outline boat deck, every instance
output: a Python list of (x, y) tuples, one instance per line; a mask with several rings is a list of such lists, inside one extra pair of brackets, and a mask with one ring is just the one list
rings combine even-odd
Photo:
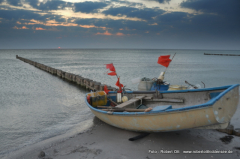
[[(125, 93), (124, 96), (128, 96), (129, 101), (126, 102), (121, 104), (115, 107), (124, 108), (136, 108), (141, 104), (145, 105), (148, 107), (154, 108), (154, 107), (162, 105), (171, 105), (173, 109), (177, 108), (181, 108), (190, 106), (203, 104), (207, 102), (225, 90), (226, 89), (223, 89), (219, 90), (199, 91), (188, 93), (190, 92), (182, 92), (180, 93), (176, 91), (176, 93), (162, 93), (157, 95), (155, 94), (130, 94)], [(114, 101), (116, 101), (116, 97), (115, 99), (116, 94), (110, 94), (109, 97), (110, 98)]]

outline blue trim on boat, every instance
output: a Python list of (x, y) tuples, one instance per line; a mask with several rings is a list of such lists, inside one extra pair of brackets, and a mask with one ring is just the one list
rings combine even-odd
[(165, 111), (169, 109), (172, 109), (172, 105), (160, 105), (162, 106), (157, 106), (152, 109), (151, 112), (160, 112)]
[(218, 96), (221, 92), (213, 92), (208, 95), (210, 95), (210, 99), (212, 99)]
[[(179, 93), (194, 92), (205, 91), (220, 90), (225, 89), (232, 86), (237, 86), (240, 84), (233, 84), (235, 85), (230, 85), (218, 87), (208, 88), (197, 89), (183, 90), (172, 90), (164, 91), (160, 91), (160, 93)], [(126, 94), (130, 94), (134, 92), (135, 91), (125, 91)], [(114, 91), (110, 91), (109, 94), (115, 94), (118, 92)]]
[(235, 85), (231, 85), (218, 87), (209, 88), (197, 89), (183, 90), (173, 90), (165, 91), (161, 91), (161, 93), (181, 93), (192, 92), (207, 91), (218, 90), (225, 89), (232, 86), (235, 86), (236, 85), (237, 86), (240, 84), (235, 84)]
[[(224, 86), (220, 87), (209, 88), (199, 89), (187, 90), (183, 90), (165, 91), (160, 92), (163, 93), (178, 93), (193, 92), (208, 91), (217, 90), (226, 89), (217, 96), (215, 98), (211, 99), (207, 102), (202, 104), (192, 106), (184, 107), (185, 108), (168, 109), (163, 111), (159, 111), (155, 112), (156, 111), (144, 112), (113, 112), (112, 115), (135, 115), (152, 114), (168, 112), (172, 112), (183, 111), (194, 109), (202, 108), (206, 107), (211, 106), (220, 99), (227, 93), (234, 88), (239, 86), (239, 84), (235, 84), (233, 85)], [(86, 98), (85, 97), (85, 101), (89, 108), (98, 112), (108, 114), (107, 111), (102, 111), (101, 109), (97, 109), (93, 107), (88, 103)], [(108, 93), (117, 93), (112, 91)], [(127, 91), (127, 93), (133, 92), (131, 91)]]

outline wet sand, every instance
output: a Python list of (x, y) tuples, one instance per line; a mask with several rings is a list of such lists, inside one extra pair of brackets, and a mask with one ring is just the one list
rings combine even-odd
[[(133, 132), (116, 128), (102, 122), (98, 118), (94, 117), (93, 120), (93, 125), (88, 129), (83, 132), (73, 136), (55, 139), (51, 139), (35, 145), (27, 147), (24, 149), (14, 154), (7, 156), (7, 158), (14, 159), (35, 159), (39, 158), (48, 159), (110, 159), (130, 159), (134, 158), (145, 159), (155, 159), (160, 158), (179, 159), (193, 158), (200, 159), (205, 158), (230, 159), (240, 158), (240, 137), (226, 134), (215, 130), (210, 130), (192, 129), (174, 132), (152, 133), (144, 138), (134, 141), (129, 141), (128, 139), (141, 134), (137, 132)], [(234, 114), (233, 121), (238, 121), (239, 114)], [(239, 112), (240, 107), (239, 105), (237, 112)], [(39, 155), (42, 150), (42, 157)]]

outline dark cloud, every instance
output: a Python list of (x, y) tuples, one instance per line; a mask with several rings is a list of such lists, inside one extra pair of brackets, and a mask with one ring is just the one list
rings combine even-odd
[(172, 0), (148, 0), (151, 1), (155, 1), (161, 3), (168, 3)]
[(230, 16), (228, 15), (235, 16), (240, 16), (240, 1), (238, 0), (188, 0), (186, 1), (181, 3), (180, 6), (184, 8), (188, 8), (193, 9), (197, 11), (201, 11), (205, 13), (216, 13), (221, 15)]
[(45, 1), (40, 3), (39, 2), (38, 0), (28, 0), (28, 3), (34, 8), (45, 11), (50, 10), (54, 10), (65, 9), (63, 8), (67, 7), (71, 5), (71, 3), (69, 3), (59, 0), (46, 1), (45, 3)]
[(63, 16), (49, 14), (41, 15), (37, 13), (39, 12), (35, 12), (24, 10), (0, 10), (0, 18), (3, 18), (4, 20), (11, 21), (14, 23), (16, 23), (16, 21), (20, 21), (27, 22), (32, 19), (41, 21), (45, 22), (47, 20), (56, 20), (58, 22), (64, 22), (67, 20), (61, 17)]
[(107, 3), (99, 2), (93, 2), (88, 1), (80, 3), (76, 3), (74, 4), (75, 8), (74, 11), (77, 12), (89, 13), (94, 12), (98, 9), (101, 9), (107, 6), (108, 5)]
[(165, 12), (165, 11), (162, 10), (157, 8), (152, 9), (148, 8), (141, 9), (130, 7), (123, 6), (123, 7), (114, 8), (112, 7), (109, 9), (103, 12), (104, 14), (109, 15), (117, 16), (118, 15), (126, 15), (128, 17), (135, 17), (147, 20), (151, 20), (152, 18), (157, 16)]
[(175, 23), (180, 23), (189, 19), (187, 17), (188, 13), (182, 12), (173, 12), (171, 13), (165, 14), (158, 17), (158, 20), (160, 20), (160, 22), (165, 23), (169, 23), (167, 24), (172, 23), (170, 24)]
[(111, 0), (111, 2), (118, 2), (116, 3), (121, 5), (121, 6), (136, 7), (141, 7), (142, 8), (146, 6), (144, 4), (139, 2), (135, 2), (124, 0)]
[(33, 11), (19, 10), (0, 10), (0, 18), (6, 19), (9, 20), (13, 20), (28, 19), (35, 19), (42, 20), (46, 18), (46, 16), (42, 16), (38, 14), (31, 12)]
[[(53, 0), (41, 2), (38, 1), (40, 0), (27, 0), (23, 1), (19, 0), (7, 0), (7, 4), (8, 3), (11, 5), (17, 6), (21, 6), (24, 4), (21, 4), (26, 2), (34, 8), (45, 11), (51, 10), (55, 10), (64, 9), (66, 7), (72, 6), (71, 5), (71, 3), (69, 3), (59, 0)], [(2, 1), (4, 0), (0, 0), (0, 2)]]
[(204, 14), (199, 14), (201, 15), (197, 15), (191, 18), (191, 23), (189, 23), (187, 27), (196, 32), (199, 34), (201, 33), (218, 37), (218, 36), (227, 35), (236, 35), (240, 36), (240, 32), (239, 27), (240, 29), (240, 23), (237, 21), (231, 21), (221, 17), (221, 16), (212, 15)]
[(148, 25), (150, 24), (144, 21), (139, 21), (121, 20), (103, 19), (98, 19), (94, 18), (92, 19), (84, 19), (76, 20), (75, 23), (82, 25), (94, 25), (98, 27), (105, 27), (110, 29), (108, 30), (114, 33), (117, 32), (122, 32), (126, 34), (141, 34), (147, 32), (145, 31), (150, 31), (151, 33), (155, 33), (162, 30), (163, 28), (163, 26), (155, 25)]
[(110, 28), (114, 30), (120, 30), (118, 29), (128, 27), (127, 21), (123, 20), (119, 20), (105, 19), (99, 19), (93, 18), (91, 19), (80, 19), (75, 21), (75, 23), (82, 25), (94, 25), (98, 27), (105, 27)]
[(240, 32), (240, 1), (238, 0), (187, 0), (189, 1), (182, 2), (180, 5), (181, 7), (193, 9), (194, 10), (203, 12), (203, 14), (197, 15), (192, 15), (191, 21), (192, 20), (191, 24), (193, 24), (196, 26), (200, 26), (205, 29), (205, 32), (209, 32), (210, 33), (218, 31), (220, 32), (221, 30), (222, 34), (223, 34), (227, 32), (229, 33), (233, 32), (238, 33)]
[[(65, 7), (69, 7), (74, 9), (75, 12), (79, 12), (88, 13), (94, 12), (98, 9), (100, 9), (105, 7), (109, 4), (108, 3), (102, 2), (92, 2), (88, 1), (79, 3), (73, 3), (67, 2), (60, 0), (51, 0), (40, 2), (38, 1), (40, 0), (27, 0), (23, 2), (25, 2), (29, 3), (32, 7), (43, 11), (54, 10), (64, 9)], [(20, 6), (22, 5), (21, 0), (7, 0), (8, 3), (15, 6)], [(4, 0), (0, 0), (0, 2), (2, 1)]]
[[(7, 2), (11, 5), (18, 6), (22, 6), (21, 0), (7, 0)], [(0, 2), (1, 2), (1, 1), (0, 0)]]

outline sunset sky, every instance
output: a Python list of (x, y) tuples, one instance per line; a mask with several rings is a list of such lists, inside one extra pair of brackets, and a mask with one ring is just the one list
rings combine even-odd
[(82, 0), (0, 0), (0, 49), (53, 49), (61, 48), (65, 49), (72, 48), (122, 48), (145, 49), (217, 49), (240, 50), (240, 0), (141, 0), (90, 0), (86, 1)]

